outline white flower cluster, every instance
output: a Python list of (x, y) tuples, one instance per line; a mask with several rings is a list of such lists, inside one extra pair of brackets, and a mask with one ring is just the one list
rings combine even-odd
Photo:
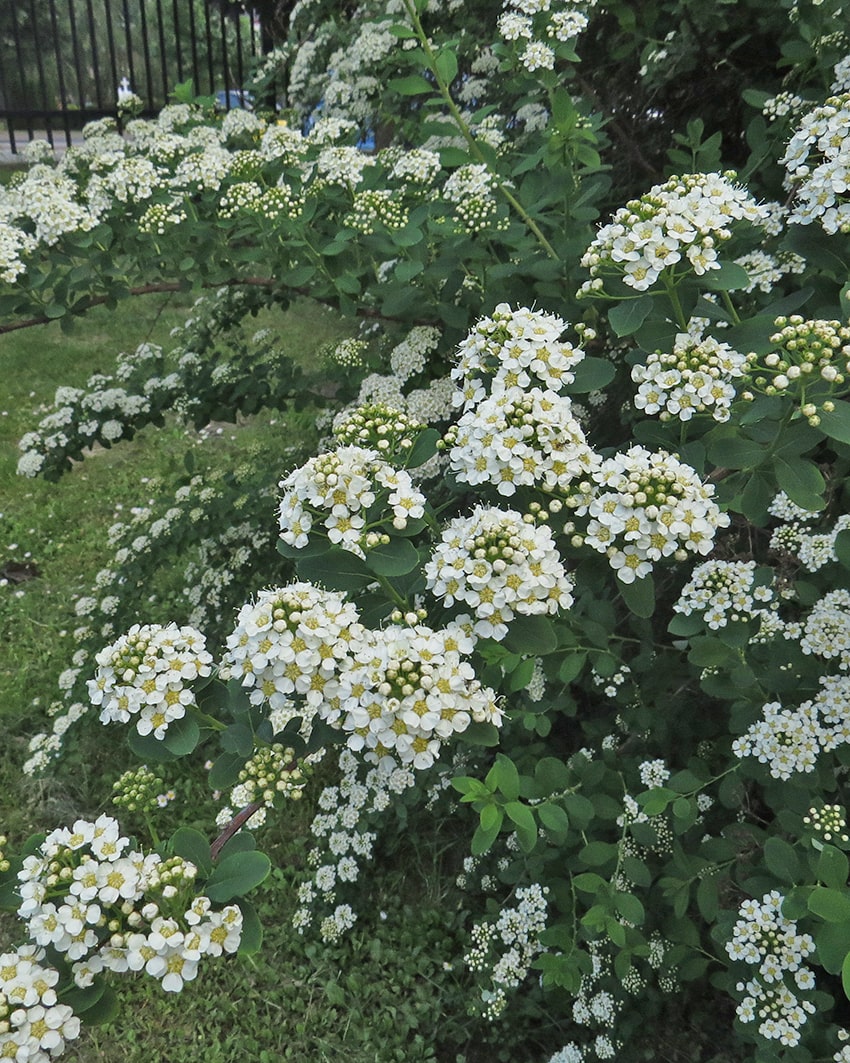
[(725, 343), (721, 343), (711, 337), (697, 338), (687, 332), (676, 335), (672, 352), (656, 352), (648, 355), (645, 364), (637, 364), (632, 368), (631, 377), (639, 386), (633, 400), (635, 407), (649, 414), (658, 414), (661, 421), (677, 418), (681, 421), (688, 421), (696, 414), (708, 412), (718, 422), (728, 421), (732, 402), (737, 394), (733, 380), (744, 376), (747, 358)]
[(467, 164), (456, 169), (447, 179), (443, 188), (443, 195), (454, 207), (456, 217), (461, 229), (471, 235), (476, 235), (491, 226), (498, 229), (507, 227), (508, 219), (497, 220), (498, 209), (494, 194), (495, 184), (493, 176), (485, 164)]
[[(836, 541), (840, 532), (850, 528), (850, 514), (841, 514), (831, 529), (810, 531), (806, 529), (799, 518), (777, 527), (771, 535), (770, 548), (779, 553), (788, 553), (795, 556), (805, 570), (813, 573), (828, 564), (837, 562)], [(817, 515), (813, 512), (806, 512), (804, 519), (811, 520)]]
[(802, 635), (798, 642), (804, 654), (817, 656), (825, 660), (836, 660), (839, 667), (844, 670), (850, 669), (850, 591), (840, 588), (827, 593), (813, 605), (802, 626)]
[[(745, 983), (739, 983), (737, 988), (746, 994), (737, 1007), (738, 1018), (743, 1024), (759, 1020), (758, 1032), (761, 1036), (789, 1047), (799, 1044), (801, 1028), (816, 1008), (812, 1001), (797, 997), (796, 993), (814, 991), (816, 980), (811, 969), (802, 962), (814, 952), (814, 942), (810, 935), (800, 933), (795, 922), (784, 917), (781, 910), (784, 898), (778, 891), (772, 891), (759, 900), (747, 900), (741, 904), (731, 940), (725, 946), (730, 959), (758, 967), (757, 974)], [(793, 992), (785, 983), (786, 975), (792, 975), (795, 984)]]
[(261, 591), (254, 602), (247, 603), (240, 609), (235, 629), (227, 638), (222, 665), (250, 691), (250, 702), (257, 705), (268, 704), (273, 711), (285, 707), (293, 694), (306, 703), (306, 715), (311, 718), (321, 702), (337, 695), (339, 672), (355, 644), (364, 636), (357, 608), (338, 592), (325, 590), (305, 582), (297, 582), (285, 587)]
[(418, 770), (430, 767), (439, 755), (444, 742), (467, 729), (472, 721), (502, 724), (502, 713), (493, 690), (479, 684), (473, 666), (463, 658), (472, 652), (475, 640), (457, 623), (439, 631), (421, 624), (402, 626), (394, 624), (380, 630), (366, 630), (340, 674), (338, 696), (318, 709), (329, 722), (347, 732), (349, 748), (362, 752), (366, 760), (376, 764), (387, 758)]
[(817, 221), (828, 234), (850, 231), (850, 202), (847, 171), (850, 158), (850, 139), (847, 134), (850, 117), (850, 93), (845, 91), (828, 99), (805, 115), (794, 133), (780, 162), (786, 166), (785, 187), (795, 192), (794, 206), (789, 218), (791, 223), (810, 224)]
[(560, 338), (568, 324), (556, 315), (523, 307), (513, 310), (508, 303), (499, 303), (490, 316), (479, 319), (459, 346), (457, 362), (450, 375), (461, 390), (456, 397), (456, 404), (473, 405), (483, 400), (488, 394), (515, 387), (526, 390), (532, 387), (555, 391), (574, 380), (573, 368), (586, 356), (584, 350)]
[(93, 705), (100, 708), (101, 723), (117, 722), (124, 723), (136, 716), (136, 729), (141, 736), (152, 734), (159, 740), (164, 737), (170, 723), (182, 717), (197, 702), (191, 685), (196, 679), (211, 675), (213, 658), (206, 650), (204, 636), (194, 628), (187, 626), (135, 625), (124, 635), (95, 655), (98, 668), (94, 679), (87, 681), (89, 696)]
[[(34, 476), (47, 467), (61, 466), (67, 453), (75, 453), (98, 442), (109, 444), (118, 440), (142, 417), (151, 410), (151, 395), (128, 392), (125, 388), (111, 386), (112, 378), (97, 374), (90, 378), (85, 389), (57, 388), (53, 410), (41, 419), (36, 430), (26, 433), (19, 442), (19, 448), (23, 453), (16, 468), (19, 475)], [(160, 348), (154, 348), (157, 360), (161, 354)]]
[(63, 1052), (67, 1042), (78, 1038), (80, 1030), (80, 1021), (68, 1005), (59, 1002), (55, 988), (60, 974), (55, 968), (42, 965), (46, 951), (32, 945), (19, 946), (14, 952), (0, 954), (0, 1058), (7, 1060), (19, 1060), (28, 1063), (45, 1063)]
[(850, 716), (846, 710), (850, 700), (850, 677), (844, 676), (835, 677), (825, 676), (820, 679), (821, 689), (814, 699), (805, 702), (795, 709), (783, 708), (779, 701), (763, 705), (763, 717), (750, 726), (744, 735), (734, 740), (732, 750), (736, 757), (754, 756), (762, 763), (768, 765), (771, 776), (778, 779), (787, 780), (796, 772), (811, 772), (815, 769), (818, 755), (850, 741)]
[(442, 168), (439, 153), (421, 148), (413, 148), (398, 156), (392, 164), (390, 173), (393, 178), (416, 185), (431, 186)]
[(426, 368), (431, 354), (438, 349), (441, 338), (441, 330), (432, 326), (416, 326), (406, 335), (402, 341), (395, 345), (390, 353), (390, 366), (394, 375), (399, 381), (404, 382), (416, 376)]
[(756, 561), (707, 560), (695, 568), (674, 606), (675, 611), (684, 615), (701, 614), (708, 628), (716, 630), (726, 627), (729, 622), (745, 622), (752, 619), (767, 620), (767, 613), (775, 615), (778, 605), (772, 586), (756, 584)]
[(531, 74), (539, 69), (552, 69), (555, 63), (557, 43), (573, 40), (586, 28), (589, 20), (587, 11), (595, 5), (596, 0), (544, 0), (506, 0), (505, 10), (498, 20), (498, 29), (503, 39), (509, 42), (516, 42), (521, 48), (519, 59), (523, 67)]
[(664, 451), (652, 453), (642, 446), (634, 446), (623, 454), (618, 454), (602, 462), (594, 476), (599, 488), (586, 510), (591, 518), (584, 541), (599, 552), (606, 554), (619, 579), (627, 584), (652, 572), (652, 563), (671, 555), (682, 561), (688, 553), (707, 554), (711, 549), (716, 531), (729, 525), (730, 519), (713, 500), (714, 486), (703, 484), (692, 468)]
[(757, 288), (764, 293), (770, 293), (783, 277), (789, 274), (802, 274), (806, 268), (806, 260), (797, 254), (789, 251), (781, 251), (776, 254), (771, 254), (761, 249), (757, 249), (736, 259), (736, 263), (746, 270), (749, 279), (747, 284), (742, 290), (748, 293), (753, 291)]
[[(309, 829), (316, 843), (308, 855), (311, 877), (302, 883), (298, 891), (299, 907), (293, 918), (293, 927), (302, 935), (315, 921), (319, 921), (320, 935), (326, 941), (335, 940), (354, 923), (349, 905), (337, 905), (339, 891), (360, 878), (362, 862), (371, 859), (376, 835), (370, 828), (374, 823), (373, 817), (390, 807), (394, 795), (399, 795), (414, 785), (416, 777), (410, 768), (385, 763), (370, 767), (364, 773), (362, 761), (349, 750), (344, 748), (339, 757), (340, 778), (338, 784), (326, 787), (319, 796), (317, 813)], [(321, 909), (333, 908), (327, 917), (321, 918)]]
[(495, 921), (484, 921), (473, 925), (471, 932), (471, 947), (464, 957), (464, 962), (473, 973), (485, 975), (491, 986), (481, 992), (484, 1017), (492, 1021), (502, 1014), (507, 1004), (506, 990), (515, 989), (527, 975), (533, 961), (543, 948), (540, 942), (540, 935), (546, 927), (548, 887), (534, 883), (526, 887), (517, 887), (515, 894), (517, 904), (504, 905)]
[(366, 235), (372, 234), (380, 226), (392, 231), (400, 229), (407, 225), (409, 218), (409, 210), (399, 199), (398, 194), (392, 189), (360, 190), (355, 193), (351, 209), (344, 217), (342, 224)]
[(472, 665), (465, 659), (474, 649), (474, 639), (456, 624), (437, 631), (420, 624), (373, 630), (360, 625), (357, 609), (340, 594), (299, 582), (288, 587), (261, 592), (256, 603), (248, 603), (240, 612), (236, 630), (228, 639), (223, 668), (251, 689), (250, 701), (277, 709), (288, 707), (290, 697), (305, 703), (308, 722), (317, 712), (332, 725), (346, 731), (349, 748), (365, 752), (366, 759), (378, 763), (384, 758), (420, 769), (430, 766), (438, 756), (443, 742), (466, 729), (472, 721), (502, 723), (494, 692), (478, 683)]
[(446, 435), (451, 467), (460, 481), (473, 485), (493, 483), (501, 496), (512, 496), (520, 486), (543, 486), (548, 490), (568, 494), (573, 483), (582, 481), (599, 468), (599, 459), (589, 446), (570, 399), (555, 392), (514, 386), (501, 390), (466, 410)]
[(510, 621), (517, 615), (553, 614), (572, 605), (572, 581), (567, 575), (548, 526), (526, 522), (519, 512), (479, 506), (471, 515), (454, 518), (444, 530), (424, 569), (427, 587), (448, 606), (458, 603), (471, 607), (476, 618), (473, 630), (476, 635), (500, 640), (507, 634)]
[[(17, 915), (25, 922), (28, 936), (38, 949), (52, 949), (66, 957), (77, 987), (90, 987), (95, 976), (104, 971), (119, 973), (143, 971), (159, 981), (166, 992), (179, 992), (186, 981), (194, 980), (201, 956), (236, 952), (241, 938), (242, 914), (235, 904), (216, 911), (207, 897), (194, 894), (195, 866), (179, 857), (168, 858), (128, 849), (128, 839), (122, 836), (117, 821), (103, 814), (95, 821), (77, 820), (71, 828), (60, 828), (48, 834), (37, 851), (26, 857), (18, 876), (21, 901)], [(27, 1008), (35, 1005), (35, 993), (25, 988), (26, 972), (0, 963), (0, 1001), (12, 991)], [(10, 1056), (0, 1032), (0, 1050), (5, 1058), (22, 1059), (43, 1058), (20, 1054)], [(46, 976), (41, 1000), (50, 999), (51, 975)], [(34, 1022), (46, 1036), (49, 1026), (44, 1016)]]
[(735, 224), (742, 221), (757, 224), (767, 218), (767, 211), (756, 203), (745, 188), (735, 184), (736, 174), (731, 171), (724, 173), (688, 174), (672, 178), (617, 211), (609, 224), (602, 226), (580, 263), (591, 271), (591, 279), (582, 286), (582, 293), (598, 292), (604, 285), (604, 275), (616, 276), (636, 291), (645, 291), (656, 282), (665, 269), (681, 274), (691, 270), (698, 276), (720, 267), (718, 249), (732, 237)]
[(38, 245), (35, 237), (14, 226), (7, 223), (2, 216), (2, 204), (0, 204), (0, 280), (12, 285), (26, 270), (26, 264), (22, 256), (33, 250)]
[[(392, 511), (392, 527), (402, 531), (409, 521), (423, 516), (426, 499), (413, 483), (408, 472), (394, 468), (375, 451), (352, 445), (319, 455), (289, 474), (279, 485), (283, 490), (279, 511), (280, 538), (289, 545), (300, 549), (307, 545), (313, 525), (320, 525), (329, 540), (362, 558), (366, 556), (365, 551), (381, 543), (383, 538), (376, 529), (384, 525), (386, 506)], [(378, 503), (379, 515), (370, 521), (370, 509)]]

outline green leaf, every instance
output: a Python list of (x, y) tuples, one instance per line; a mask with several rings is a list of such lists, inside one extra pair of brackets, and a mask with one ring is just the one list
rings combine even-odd
[(614, 904), (619, 913), (629, 922), (635, 925), (642, 925), (645, 920), (645, 910), (643, 905), (639, 898), (630, 893), (620, 892), (614, 893)]
[(612, 362), (605, 358), (591, 357), (585, 357), (576, 367), (574, 372), (575, 378), (573, 382), (566, 387), (569, 392), (584, 393), (603, 389), (613, 380), (616, 373), (616, 368)]
[(764, 846), (764, 855), (766, 867), (783, 882), (794, 884), (802, 877), (802, 867), (797, 852), (787, 841), (778, 837), (772, 837), (767, 839)]
[(255, 850), (233, 853), (220, 860), (206, 884), (205, 893), (211, 900), (217, 903), (227, 902), (245, 894), (264, 881), (271, 869), (271, 863), (267, 855)]
[(86, 1009), (84, 1016), (86, 1025), (93, 1026), (102, 1025), (112, 1021), (117, 1015), (119, 1011), (119, 1001), (116, 993), (110, 986), (106, 986), (95, 1003)]
[(520, 848), (525, 852), (531, 852), (537, 843), (537, 828), (534, 815), (530, 808), (518, 801), (508, 801), (503, 809), (515, 825)]
[(301, 579), (332, 589), (343, 591), (358, 591), (374, 581), (374, 573), (369, 570), (364, 561), (354, 554), (337, 547), (333, 547), (317, 557), (303, 556), (296, 561), (296, 568)]
[(554, 757), (544, 757), (535, 764), (534, 771), (535, 780), (542, 794), (547, 795), (555, 793), (561, 793), (569, 787), (571, 780), (571, 775), (568, 767), (564, 762)]
[(830, 438), (846, 443), (850, 443), (850, 403), (836, 400), (832, 411), (821, 409), (818, 413), (820, 420), (818, 427)]
[(173, 853), (189, 861), (196, 866), (203, 876), (207, 876), (212, 872), (213, 866), (210, 851), (210, 845), (206, 837), (198, 831), (189, 827), (179, 827), (170, 839), (170, 848)]
[(714, 875), (706, 874), (700, 881), (697, 889), (696, 900), (701, 915), (707, 923), (714, 923), (719, 907), (719, 896), (717, 879)]
[(596, 814), (595, 808), (590, 800), (580, 793), (569, 793), (564, 798), (564, 804), (567, 812), (573, 824), (577, 830), (585, 830), (594, 818)]
[(841, 971), (842, 987), (846, 998), (850, 1000), (850, 953), (848, 953), (843, 960)]
[(816, 465), (801, 458), (787, 459), (776, 455), (773, 460), (774, 469), (779, 487), (796, 503), (804, 509), (815, 511), (821, 510), (824, 505), (822, 494), (825, 488), (825, 480)]
[(746, 469), (755, 468), (763, 463), (766, 453), (766, 447), (757, 441), (740, 435), (740, 429), (724, 426), (710, 434), (707, 450), (708, 457), (715, 465), (733, 469)]
[(134, 754), (143, 762), (165, 763), (176, 759), (176, 754), (171, 751), (162, 740), (157, 739), (151, 734), (143, 736), (133, 727), (130, 731), (127, 739), (129, 747)]
[(652, 310), (653, 304), (652, 295), (643, 295), (637, 298), (631, 298), (625, 299), (610, 308), (608, 312), (609, 322), (616, 335), (620, 337), (633, 334), (640, 328)]
[(850, 529), (845, 529), (838, 533), (835, 540), (835, 552), (839, 561), (844, 568), (850, 569)]
[(816, 887), (811, 893), (808, 903), (809, 911), (830, 923), (850, 923), (850, 894), (844, 891), (832, 888)]
[[(500, 831), (504, 814), (500, 806), (489, 805), (481, 812), (481, 821), (472, 838), (470, 847), (471, 855), (476, 856), (481, 855), (489, 850)], [(487, 812), (487, 825), (485, 826), (484, 812)], [(487, 810), (493, 809), (492, 813)]]
[(399, 94), (408, 96), (428, 93), (429, 94), (435, 91), (435, 86), (423, 77), (418, 75), (412, 75), (402, 78), (390, 79), (388, 86), (389, 90)]
[(243, 828), (230, 838), (224, 846), (219, 854), (219, 860), (222, 860), (232, 855), (252, 851), (256, 849), (256, 841), (251, 832)]
[(819, 960), (822, 966), (831, 974), (837, 974), (841, 969), (846, 956), (850, 951), (850, 924), (828, 923), (814, 928), (814, 936)]
[(163, 741), (170, 752), (179, 757), (188, 755), (195, 749), (200, 739), (200, 728), (195, 718), (188, 713), (184, 716), (170, 723), (165, 733)]
[(535, 660), (532, 658), (526, 658), (525, 660), (521, 660), (518, 665), (507, 673), (505, 686), (508, 692), (512, 693), (526, 688), (531, 680), (535, 667)]
[(240, 722), (228, 726), (220, 735), (221, 746), (225, 751), (235, 754), (243, 761), (250, 756), (254, 748), (254, 734), (250, 727)]
[(642, 578), (636, 579), (631, 583), (624, 583), (618, 579), (618, 587), (620, 594), (630, 611), (635, 615), (642, 618), (648, 618), (652, 616), (655, 610), (655, 587), (652, 575), (648, 575)]
[(743, 290), (749, 283), (749, 276), (743, 267), (733, 262), (722, 262), (719, 269), (708, 270), (700, 279), (701, 285), (713, 291), (724, 291)]
[(233, 752), (226, 751), (216, 759), (209, 773), (208, 782), (210, 787), (217, 790), (226, 789), (236, 783), (240, 772), (246, 761), (245, 757)]
[(263, 934), (263, 928), (254, 906), (249, 902), (240, 898), (237, 903), (242, 913), (242, 932), (238, 949), (238, 956), (252, 956), (257, 954), (262, 946)]
[(519, 776), (516, 766), (512, 760), (504, 754), (499, 753), (493, 766), (488, 773), (485, 780), (488, 788), (493, 792), (498, 789), (509, 802), (516, 802), (520, 792), (520, 783)]
[(645, 814), (651, 818), (661, 814), (666, 811), (670, 803), (678, 799), (677, 792), (664, 787), (656, 787), (638, 796), (638, 801)]
[(847, 856), (842, 851), (831, 845), (824, 845), (819, 855), (816, 873), (819, 881), (828, 887), (839, 890), (843, 889), (847, 884), (848, 874), (850, 867)]
[(617, 860), (618, 845), (597, 840), (589, 843), (579, 851), (578, 856), (579, 861), (586, 866), (603, 866)]
[(557, 648), (558, 642), (554, 626), (548, 617), (533, 615), (531, 616), (518, 616), (511, 622), (508, 633), (502, 644), (508, 649), (521, 654), (540, 656), (553, 652)]
[(408, 539), (395, 537), (390, 539), (389, 543), (379, 545), (369, 550), (366, 556), (366, 564), (371, 571), (378, 575), (390, 577), (405, 575), (417, 567), (419, 563), (419, 555), (416, 549)]
[(542, 825), (548, 830), (558, 833), (566, 834), (569, 829), (569, 818), (566, 812), (558, 805), (549, 802), (545, 802), (535, 807), (536, 811)]
[(558, 678), (565, 683), (570, 683), (579, 677), (582, 671), (588, 655), (583, 651), (575, 651), (569, 653), (561, 662), (558, 669)]
[(493, 723), (473, 721), (465, 730), (458, 735), (458, 739), (474, 746), (492, 747), (498, 745), (500, 741), (500, 734), (498, 729)]
[(444, 48), (437, 56), (434, 64), (437, 72), (445, 84), (450, 85), (457, 75), (458, 71), (458, 62), (457, 57), (454, 51), (448, 48)]
[(405, 459), (404, 468), (418, 468), (437, 453), (437, 444), (441, 437), (439, 430), (432, 428), (426, 428), (418, 435)]

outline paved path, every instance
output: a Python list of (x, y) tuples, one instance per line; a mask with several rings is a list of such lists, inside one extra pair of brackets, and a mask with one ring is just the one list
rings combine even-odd
[[(0, 165), (19, 164), (24, 161), (22, 153), (30, 138), (26, 129), (15, 129), (15, 145), (17, 154), (12, 152), (9, 134), (5, 123), (0, 123)], [(66, 141), (64, 130), (54, 130), (54, 143), (57, 154), (61, 155), (65, 151)], [(81, 143), (83, 139), (81, 131), (72, 131), (71, 135), (73, 144)], [(34, 130), (33, 139), (47, 139), (47, 133), (43, 130)]]

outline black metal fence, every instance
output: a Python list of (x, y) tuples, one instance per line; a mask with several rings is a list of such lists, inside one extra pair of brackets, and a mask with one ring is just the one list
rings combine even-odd
[(249, 4), (220, 0), (0, 0), (0, 137), (5, 136), (12, 154), (35, 135), (70, 144), (73, 132), (92, 119), (116, 114), (118, 89), (122, 82), (145, 102), (143, 114), (153, 115), (166, 103), (176, 84), (192, 78), (197, 95), (215, 95), (223, 108), (239, 105), (252, 60), (262, 51), (263, 36), (259, 19)]

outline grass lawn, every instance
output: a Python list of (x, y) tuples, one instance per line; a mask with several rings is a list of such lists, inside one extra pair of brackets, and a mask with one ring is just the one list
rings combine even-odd
[[(277, 867), (256, 898), (265, 929), (264, 949), (252, 960), (208, 961), (180, 998), (165, 994), (150, 977), (116, 980), (122, 1006), (112, 1024), (84, 1033), (63, 1058), (82, 1063), (277, 1061), (380, 1063), (504, 1058), (475, 1021), (466, 1019), (463, 990), (446, 964), (458, 964), (463, 913), (438, 892), (432, 850), (413, 841), (403, 854), (390, 854), (370, 884), (372, 896), (349, 937), (330, 947), (296, 937), (289, 922), (296, 906), (293, 883), (304, 862), (312, 813), (309, 796), (266, 829), (260, 842)], [(82, 386), (93, 372), (110, 372), (117, 351), (145, 340), (167, 344), (169, 331), (185, 317), (187, 303), (176, 298), (127, 301), (113, 313), (99, 307), (69, 336), (53, 324), (0, 336), (0, 566), (31, 566), (30, 578), (0, 586), (0, 829), (17, 845), (31, 833), (110, 809), (107, 799), (111, 782), (129, 762), (120, 730), (88, 722), (69, 756), (41, 780), (21, 776), (28, 737), (45, 726), (44, 710), (57, 695), (57, 679), (73, 655), (74, 597), (86, 591), (103, 562), (105, 528), (183, 472), (183, 454), (197, 436), (174, 421), (88, 458), (56, 485), (16, 476), (17, 440), (38, 421), (37, 408), (51, 401), (57, 384)], [(289, 432), (304, 432), (304, 421), (285, 424), (268, 412), (210, 437), (198, 450), (211, 466), (230, 467), (250, 452), (282, 453)], [(327, 311), (305, 304), (261, 325), (279, 329), (282, 343), (308, 360), (319, 344), (350, 333)], [(215, 807), (206, 790), (202, 768), (184, 780), (170, 779), (179, 800), (162, 813), (161, 834), (187, 822), (213, 835)], [(15, 918), (1, 916), (0, 952), (22, 941)], [(156, 620), (154, 603), (140, 602), (140, 621)], [(321, 770), (313, 785), (313, 798), (324, 780)], [(269, 457), (269, 478), (281, 472)]]

